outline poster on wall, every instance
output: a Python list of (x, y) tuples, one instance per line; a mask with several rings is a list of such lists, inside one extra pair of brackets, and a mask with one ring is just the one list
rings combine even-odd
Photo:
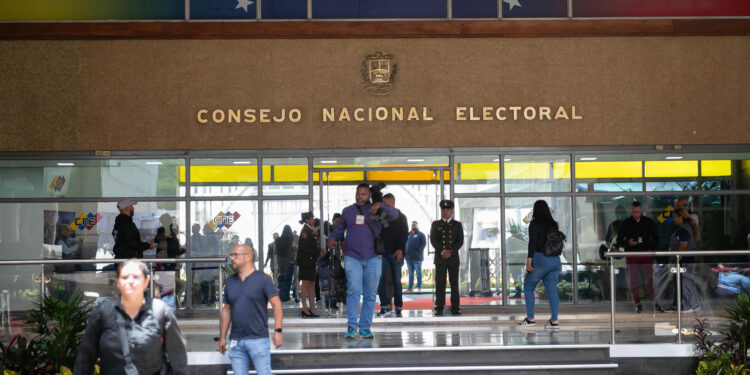
[(67, 196), (68, 188), (69, 187), (72, 168), (68, 167), (51, 167), (49, 168), (44, 168), (44, 177), (45, 189), (48, 196), (57, 197)]
[[(43, 231), (43, 237), (44, 257), (48, 259), (90, 259), (96, 257), (98, 238), (96, 227), (101, 218), (99, 213), (54, 210), (44, 210)], [(69, 272), (91, 268), (92, 265), (63, 265), (55, 267), (56, 272)]]

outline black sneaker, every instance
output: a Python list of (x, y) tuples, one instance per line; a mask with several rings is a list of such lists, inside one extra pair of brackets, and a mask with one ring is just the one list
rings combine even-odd
[(519, 326), (535, 326), (536, 324), (535, 320), (532, 320), (528, 318), (525, 318), (520, 324), (519, 322)]
[(441, 307), (436, 307), (434, 311), (434, 316), (443, 316), (443, 310), (445, 310)]
[(400, 309), (396, 309), (395, 312), (395, 317), (402, 317), (402, 310)]
[(641, 304), (637, 304), (635, 307), (635, 312), (637, 313), (641, 313), (643, 309), (642, 305)]
[(452, 315), (456, 316), (460, 316), (461, 314), (461, 313), (460, 309), (452, 309), (451, 311)]
[(560, 322), (556, 321), (549, 320), (545, 325), (544, 329), (559, 329), (559, 323)]
[(655, 305), (655, 310), (661, 313), (664, 313), (664, 309), (658, 304)]
[(382, 309), (377, 313), (376, 317), (377, 316), (378, 317), (382, 317), (388, 313), (388, 310)]

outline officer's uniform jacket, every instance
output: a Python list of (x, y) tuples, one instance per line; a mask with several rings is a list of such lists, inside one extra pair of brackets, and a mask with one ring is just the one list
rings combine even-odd
[[(464, 233), (462, 223), (453, 219), (446, 223), (442, 218), (433, 222), (431, 226), (430, 235), (430, 242), (435, 250), (434, 264), (458, 264), (460, 261), (458, 251), (463, 245), (464, 239)], [(451, 257), (447, 259), (442, 259), (441, 252), (445, 249), (453, 250)]]

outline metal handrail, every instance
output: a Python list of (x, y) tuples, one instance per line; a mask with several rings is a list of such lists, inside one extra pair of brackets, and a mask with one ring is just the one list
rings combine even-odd
[(691, 256), (714, 255), (750, 255), (750, 250), (693, 250), (689, 251), (685, 250), (686, 251), (629, 251), (625, 252), (621, 251), (615, 251), (605, 252), (603, 256), (610, 257), (655, 256)]
[(750, 255), (750, 250), (694, 250), (686, 251), (630, 251), (626, 252), (622, 251), (611, 251), (604, 253), (608, 260), (610, 283), (611, 333), (610, 344), (615, 344), (615, 290), (613, 258), (642, 257), (646, 256), (663, 257), (675, 257), (676, 267), (672, 270), (676, 274), (677, 286), (676, 284), (677, 314), (677, 325), (678, 343), (682, 343), (681, 300), (681, 274), (686, 270), (680, 267), (680, 257), (685, 256), (721, 256), (744, 255)]
[[(0, 266), (17, 265), (38, 265), (42, 266), (40, 287), (40, 303), (43, 304), (46, 293), (45, 288), (45, 281), (44, 265), (88, 264), (113, 263), (124, 263), (130, 259), (32, 259), (26, 259), (24, 260), (0, 260)], [(174, 263), (218, 263), (217, 267), (219, 271), (219, 291), (223, 291), (224, 275), (224, 268), (219, 265), (227, 261), (227, 257), (203, 257), (199, 258), (159, 258), (137, 259), (149, 265), (149, 276), (150, 282), (149, 286), (150, 290), (154, 291), (154, 273), (153, 264)], [(219, 297), (219, 319), (221, 316), (221, 312), (223, 308), (223, 299)]]
[[(24, 260), (0, 260), (0, 266), (9, 265), (43, 265), (48, 264), (53, 265), (76, 264), (88, 264), (111, 263), (123, 263), (129, 259), (119, 259), (105, 258), (103, 259), (36, 259), (32, 260), (28, 259)], [(160, 263), (208, 263), (225, 262), (227, 258), (225, 257), (207, 257), (197, 258), (193, 257), (191, 258), (149, 258), (145, 259), (139, 258), (139, 260), (147, 264)]]

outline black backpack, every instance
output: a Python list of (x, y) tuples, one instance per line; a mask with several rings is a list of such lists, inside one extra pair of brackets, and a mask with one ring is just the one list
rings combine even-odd
[(544, 256), (560, 256), (564, 248), (564, 243), (566, 240), (566, 235), (562, 232), (558, 230), (552, 230), (548, 231), (546, 236), (547, 240), (545, 244), (544, 251)]

